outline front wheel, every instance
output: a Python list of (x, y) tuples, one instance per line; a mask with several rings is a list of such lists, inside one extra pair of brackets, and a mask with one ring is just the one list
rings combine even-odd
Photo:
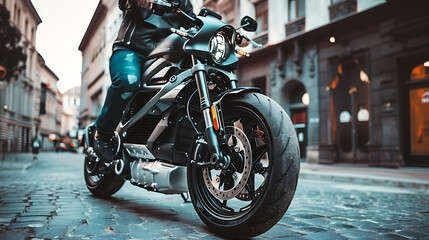
[[(188, 171), (188, 178), (189, 190), (194, 207), (202, 220), (215, 234), (230, 238), (247, 238), (259, 235), (265, 232), (275, 225), (283, 216), (292, 201), (297, 185), (300, 163), (299, 147), (295, 131), (291, 121), (285, 112), (276, 102), (262, 94), (254, 93), (247, 93), (242, 95), (230, 97), (222, 101), (225, 130), (220, 142), (222, 151), (230, 156), (231, 164), (227, 169), (221, 170), (202, 168), (195, 165), (190, 165)], [(208, 162), (210, 157), (206, 145), (197, 143), (193, 149), (193, 159), (198, 162)]]

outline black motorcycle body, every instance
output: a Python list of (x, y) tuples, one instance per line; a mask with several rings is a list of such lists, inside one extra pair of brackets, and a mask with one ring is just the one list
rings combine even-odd
[[(285, 213), (294, 195), (298, 179), (300, 158), (297, 138), (291, 121), (282, 108), (271, 99), (261, 94), (258, 88), (238, 87), (238, 80), (233, 71), (238, 67), (238, 59), (234, 50), (237, 33), (233, 27), (221, 21), (219, 15), (204, 8), (196, 19), (183, 15), (196, 26), (187, 31), (172, 29), (173, 33), (155, 48), (142, 68), (142, 79), (139, 90), (130, 101), (116, 130), (116, 159), (111, 163), (101, 162), (94, 150), (92, 141), (95, 130), (92, 124), (85, 129), (85, 179), (89, 190), (97, 196), (107, 197), (119, 190), (125, 180), (148, 190), (168, 194), (183, 194), (189, 192), (195, 209), (200, 217), (214, 233), (225, 237), (246, 238), (261, 234), (271, 228)], [(168, 8), (163, 1), (164, 10), (175, 9), (172, 3)]]

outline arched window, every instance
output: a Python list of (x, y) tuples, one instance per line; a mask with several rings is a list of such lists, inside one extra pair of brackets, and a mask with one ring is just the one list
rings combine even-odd
[(426, 62), (417, 66), (412, 70), (410, 78), (411, 80), (415, 80), (429, 78), (429, 61)]

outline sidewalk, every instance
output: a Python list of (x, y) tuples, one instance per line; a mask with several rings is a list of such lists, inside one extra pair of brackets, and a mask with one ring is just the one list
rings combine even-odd
[(395, 169), (391, 168), (371, 167), (364, 165), (338, 164), (332, 165), (309, 164), (310, 163), (301, 163), (300, 179), (331, 181), (347, 183), (352, 183), (364, 185), (384, 186), (419, 189), (422, 190), (429, 190), (429, 168), (415, 167), (406, 167)]
[(31, 153), (8, 153), (4, 155), (0, 152), (0, 171), (5, 170), (17, 169), (21, 169), (25, 170), (33, 165), (33, 157)]

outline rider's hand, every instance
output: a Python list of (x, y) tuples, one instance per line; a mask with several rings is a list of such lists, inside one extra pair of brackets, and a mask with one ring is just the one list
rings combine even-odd
[(238, 46), (243, 48), (248, 46), (250, 44), (249, 40), (248, 42), (245, 38), (242, 38), (242, 40), (240, 44), (238, 44)]
[(147, 8), (150, 10), (152, 9), (154, 1), (152, 0), (128, 0), (128, 4), (131, 6), (136, 6), (140, 7)]

